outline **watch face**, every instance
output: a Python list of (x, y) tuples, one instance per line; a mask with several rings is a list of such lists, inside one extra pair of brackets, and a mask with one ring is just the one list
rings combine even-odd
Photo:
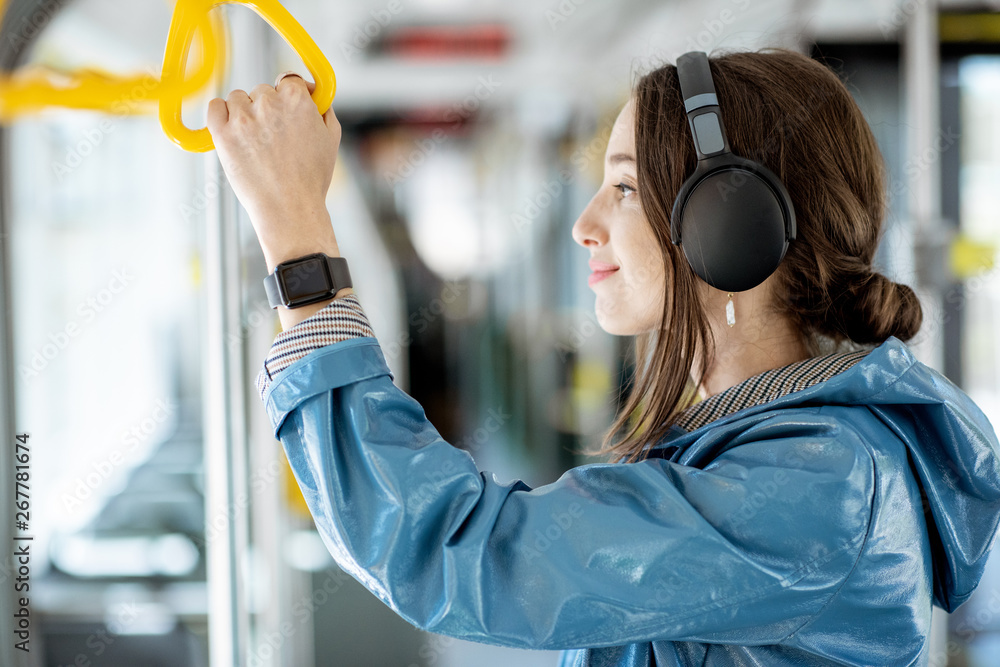
[(321, 256), (314, 258), (308, 258), (290, 267), (286, 267), (281, 273), (281, 280), (284, 296), (293, 303), (298, 301), (305, 300), (326, 294), (330, 291), (332, 280), (328, 273), (327, 261)]

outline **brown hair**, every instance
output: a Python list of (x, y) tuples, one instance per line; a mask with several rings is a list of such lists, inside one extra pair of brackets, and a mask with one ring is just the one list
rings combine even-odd
[[(914, 291), (872, 270), (872, 260), (881, 235), (886, 203), (885, 166), (871, 130), (846, 87), (830, 69), (806, 56), (779, 48), (762, 51), (731, 53), (709, 59), (728, 138), (734, 153), (761, 162), (784, 182), (794, 204), (798, 232), (775, 276), (775, 312), (790, 319), (814, 354), (823, 348), (879, 343), (892, 335), (906, 341), (917, 333), (923, 315)], [(668, 287), (660, 328), (635, 337), (636, 380), (598, 452), (635, 462), (671, 428), (691, 391), (690, 375), (697, 351), (702, 351), (707, 369), (714, 353), (712, 336), (698, 297), (698, 280), (680, 250), (670, 242), (670, 212), (675, 197), (687, 175), (694, 171), (696, 159), (674, 65), (665, 65), (640, 77), (634, 88), (638, 191), (643, 210), (660, 247)]]

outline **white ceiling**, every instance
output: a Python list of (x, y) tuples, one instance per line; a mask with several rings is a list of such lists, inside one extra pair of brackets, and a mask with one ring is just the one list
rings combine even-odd
[[(509, 103), (512, 98), (558, 100), (571, 105), (621, 98), (627, 91), (633, 74), (661, 60), (672, 61), (684, 51), (780, 46), (798, 47), (813, 41), (892, 41), (891, 26), (902, 24), (902, 4), (895, 0), (482, 0), (285, 0), (284, 4), (321, 47), (333, 66), (338, 78), (337, 108), (395, 110), (417, 105), (458, 103), (474, 92), (483, 76), (501, 84), (485, 104)], [(75, 0), (47, 29), (41, 52), (47, 57), (126, 71), (160, 65), (172, 8), (171, 0)], [(344, 55), (359, 30), (376, 28), (372, 12), (386, 14), (397, 7), (389, 28), (410, 24), (494, 21), (508, 25), (514, 38), (510, 56), (498, 62), (487, 61), (442, 65)], [(288, 50), (281, 46), (281, 67), (302, 68)], [(250, 10), (229, 6), (231, 18)], [(245, 16), (238, 26), (252, 25), (256, 20)], [(233, 81), (235, 87), (251, 86), (252, 82)]]

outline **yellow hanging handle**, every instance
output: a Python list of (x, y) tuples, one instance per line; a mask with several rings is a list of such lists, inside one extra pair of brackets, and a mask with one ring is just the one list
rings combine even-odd
[[(299, 55), (312, 74), (316, 84), (312, 97), (320, 113), (325, 113), (331, 105), (336, 89), (335, 74), (330, 64), (313, 40), (277, 0), (177, 0), (169, 32), (161, 75), (158, 80), (151, 74), (144, 77), (120, 77), (93, 69), (67, 73), (44, 68), (22, 70), (9, 76), (0, 74), (0, 122), (6, 122), (20, 115), (53, 106), (131, 113), (145, 105), (139, 102), (159, 101), (159, 116), (164, 133), (182, 148), (195, 152), (211, 151), (215, 146), (207, 129), (191, 130), (183, 125), (181, 111), (184, 98), (198, 91), (211, 80), (215, 71), (226, 66), (225, 32), (221, 19), (211, 13), (212, 9), (226, 3), (242, 4), (252, 9), (274, 28)], [(195, 31), (199, 35), (201, 62), (191, 77), (185, 78), (190, 49)], [(7, 2), (0, 0), (0, 18)]]
[(132, 113), (158, 100), (164, 94), (187, 96), (196, 92), (210, 82), (216, 69), (226, 68), (226, 47), (224, 26), (219, 16), (206, 14), (199, 17), (197, 24), (201, 57), (196, 70), (190, 78), (177, 77), (169, 81), (160, 80), (152, 73), (142, 76), (123, 77), (94, 69), (85, 69), (72, 72), (62, 72), (49, 67), (25, 67), (8, 76), (0, 74), (0, 121), (5, 122), (25, 114), (35, 112), (50, 106), (107, 111), (124, 114)]
[[(215, 7), (229, 3), (245, 5), (262, 17), (299, 55), (313, 76), (316, 85), (312, 97), (321, 115), (328, 110), (335, 94), (336, 82), (334, 71), (320, 49), (302, 27), (277, 0), (177, 0), (169, 32), (160, 79), (165, 82), (182, 81), (194, 31), (198, 24)], [(194, 152), (205, 152), (215, 148), (208, 129), (191, 130), (184, 125), (182, 119), (183, 92), (179, 86), (170, 86), (160, 97), (159, 116), (164, 133), (173, 141), (186, 150)]]

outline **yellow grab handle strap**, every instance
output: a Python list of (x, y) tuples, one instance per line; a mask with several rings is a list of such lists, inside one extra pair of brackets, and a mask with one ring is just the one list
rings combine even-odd
[[(193, 33), (200, 20), (217, 6), (229, 3), (245, 5), (262, 17), (299, 55), (313, 76), (316, 85), (312, 97), (321, 115), (330, 108), (336, 89), (335, 74), (329, 62), (309, 35), (277, 0), (177, 0), (168, 36), (161, 76), (162, 82), (182, 81)], [(215, 148), (208, 129), (192, 130), (183, 125), (182, 116), (183, 95), (180, 86), (170, 86), (160, 97), (159, 117), (164, 133), (173, 141), (186, 150), (196, 152), (205, 152)]]
[(131, 113), (137, 105), (146, 102), (156, 102), (166, 91), (176, 95), (187, 96), (201, 89), (210, 81), (218, 65), (225, 67), (226, 49), (224, 28), (220, 17), (213, 15), (202, 15), (198, 20), (197, 28), (201, 51), (201, 61), (193, 76), (187, 79), (180, 77), (165, 82), (152, 74), (122, 78), (116, 75), (91, 69), (69, 72), (60, 72), (47, 67), (23, 68), (12, 75), (0, 75), (0, 121), (12, 120), (18, 116), (52, 106), (81, 109), (106, 110), (115, 113)]

